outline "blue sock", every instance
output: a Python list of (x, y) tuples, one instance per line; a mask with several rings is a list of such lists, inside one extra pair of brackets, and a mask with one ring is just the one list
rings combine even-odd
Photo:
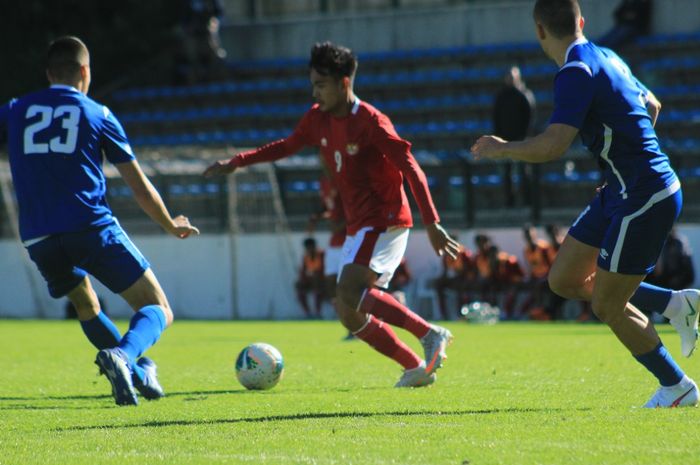
[(90, 342), (99, 350), (116, 347), (118, 346), (121, 339), (121, 335), (118, 329), (110, 319), (104, 312), (100, 311), (97, 316), (89, 320), (84, 321), (80, 321), (82, 329)]
[(676, 363), (661, 342), (660, 342), (653, 351), (634, 357), (651, 372), (659, 381), (662, 386), (671, 386), (679, 383), (684, 376), (684, 372)]
[(129, 357), (132, 367), (136, 366), (134, 362), (144, 352), (156, 342), (165, 328), (166, 324), (166, 318), (164, 313), (160, 306), (154, 305), (148, 305), (135, 313), (130, 322), (129, 330), (120, 341), (119, 346)]
[(646, 315), (650, 315), (654, 312), (660, 314), (664, 312), (670, 300), (672, 294), (672, 290), (659, 287), (643, 282), (642, 282), (631, 298), (630, 303), (636, 307)]

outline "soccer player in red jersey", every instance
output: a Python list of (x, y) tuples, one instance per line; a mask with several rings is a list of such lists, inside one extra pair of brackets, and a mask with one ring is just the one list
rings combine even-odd
[[(231, 173), (240, 167), (257, 163), (274, 161), (295, 153), (305, 146), (318, 147), (324, 164), (329, 167), (344, 206), (348, 236), (343, 247), (337, 291), (337, 306), (340, 319), (344, 326), (379, 352), (402, 365), (404, 372), (396, 387), (416, 387), (433, 384), (436, 370), (446, 357), (445, 349), (452, 337), (447, 329), (430, 324), (382, 290), (387, 284), (405, 252), (409, 229), (413, 224), (410, 208), (402, 183), (406, 177), (419, 208), (431, 244), (437, 254), (455, 257), (460, 246), (441, 226), (427, 184), (426, 177), (411, 153), (411, 144), (398, 136), (389, 118), (354, 94), (352, 87), (358, 60), (348, 48), (326, 42), (313, 45), (309, 65), (310, 77), (315, 103), (304, 115), (290, 136), (253, 150), (240, 153), (231, 159), (216, 162), (205, 170), (204, 176)], [(388, 324), (404, 328), (421, 340), (426, 356), (422, 358), (399, 339)]]

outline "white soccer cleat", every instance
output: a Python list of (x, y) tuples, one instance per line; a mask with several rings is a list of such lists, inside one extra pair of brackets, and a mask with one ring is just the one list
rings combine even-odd
[(674, 386), (667, 387), (661, 386), (647, 403), (642, 407), (647, 408), (673, 408), (680, 407), (697, 406), (698, 402), (698, 388), (695, 382), (686, 376), (685, 375), (681, 382)]
[(430, 374), (426, 372), (426, 366), (423, 360), (420, 365), (414, 369), (404, 370), (404, 373), (394, 387), (400, 388), (403, 387), (424, 387), (433, 384), (437, 378), (435, 373)]
[(420, 341), (424, 349), (425, 355), (426, 371), (431, 374), (441, 367), (443, 362), (447, 357), (445, 350), (448, 345), (452, 342), (453, 337), (450, 331), (445, 328), (435, 325), (431, 325), (431, 328), (427, 334), (420, 339)]
[(679, 290), (679, 298), (681, 307), (675, 316), (669, 319), (670, 323), (679, 334), (681, 339), (681, 349), (683, 356), (690, 357), (693, 353), (696, 347), (698, 338), (698, 310), (700, 303), (700, 291), (695, 289)]

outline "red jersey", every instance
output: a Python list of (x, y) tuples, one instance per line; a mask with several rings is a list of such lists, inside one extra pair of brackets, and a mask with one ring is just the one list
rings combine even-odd
[(322, 157), (333, 177), (333, 183), (338, 189), (343, 202), (348, 234), (354, 235), (362, 227), (411, 227), (413, 223), (408, 200), (403, 187), (404, 175), (408, 181), (419, 208), (424, 225), (440, 221), (428, 188), (425, 175), (410, 151), (411, 144), (398, 136), (389, 118), (372, 106), (357, 99), (348, 117), (338, 118), (320, 110), (316, 104), (304, 115), (294, 131), (289, 137), (237, 155), (230, 161), (236, 166), (245, 166), (257, 163), (277, 160), (295, 153), (305, 146), (318, 147)]
[(323, 176), (320, 181), (320, 194), (324, 209), (324, 216), (328, 219), (331, 224), (331, 236), (329, 242), (329, 247), (342, 247), (346, 236), (345, 219), (343, 205), (338, 191), (326, 176)]

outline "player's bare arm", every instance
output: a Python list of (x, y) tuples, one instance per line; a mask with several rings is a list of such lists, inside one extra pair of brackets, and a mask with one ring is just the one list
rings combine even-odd
[(188, 218), (182, 215), (172, 218), (164, 204), (160, 195), (150, 181), (145, 175), (136, 160), (124, 163), (119, 163), (115, 165), (125, 182), (131, 189), (138, 204), (147, 215), (169, 233), (179, 238), (183, 239), (188, 237), (193, 234), (199, 234), (199, 230), (190, 224)]
[(535, 137), (521, 141), (510, 142), (496, 136), (488, 135), (480, 137), (470, 149), (476, 159), (501, 159), (505, 158), (533, 163), (542, 163), (558, 159), (566, 152), (579, 132), (577, 128), (564, 124), (555, 123), (549, 125), (545, 131)]

